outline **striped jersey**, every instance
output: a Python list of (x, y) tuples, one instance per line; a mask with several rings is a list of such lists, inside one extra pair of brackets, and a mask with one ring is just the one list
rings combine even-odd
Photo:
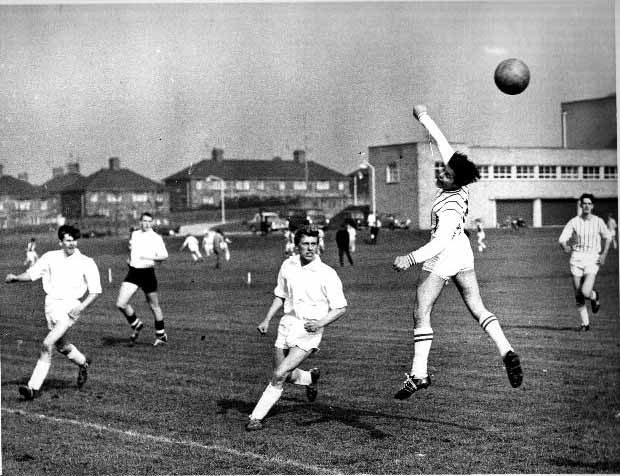
[(448, 212), (455, 212), (461, 217), (460, 226), (455, 230), (454, 237), (463, 233), (464, 227), (468, 213), (469, 186), (464, 186), (456, 190), (447, 191), (439, 188), (434, 200), (431, 211), (431, 235), (434, 235), (438, 227), (441, 214)]
[(601, 238), (610, 239), (610, 233), (604, 221), (599, 217), (595, 215), (590, 215), (589, 219), (585, 219), (580, 215), (571, 219), (565, 226), (558, 240), (561, 243), (569, 243), (573, 252), (580, 252), (598, 254), (601, 250)]

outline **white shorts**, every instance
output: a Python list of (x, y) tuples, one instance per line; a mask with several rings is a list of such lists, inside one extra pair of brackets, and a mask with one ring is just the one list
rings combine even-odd
[(577, 277), (581, 277), (586, 274), (596, 274), (600, 268), (597, 262), (599, 258), (598, 254), (578, 252), (573, 252), (569, 262), (571, 274)]
[(281, 319), (279, 324), (277, 337), (274, 346), (283, 349), (288, 349), (292, 347), (298, 347), (304, 351), (308, 351), (318, 350), (322, 337), (323, 329), (310, 333), (305, 330), (304, 325), (304, 321), (291, 315), (284, 315)]
[(422, 269), (437, 275), (445, 280), (449, 279), (462, 271), (474, 269), (474, 259), (470, 244), (469, 239), (465, 234), (461, 234), (453, 239), (449, 246), (437, 255), (424, 262)]
[(66, 299), (67, 300), (60, 299), (56, 299), (46, 296), (45, 303), (45, 313), (48, 329), (52, 330), (57, 325), (61, 322), (66, 322), (70, 328), (76, 321), (69, 316), (68, 312), (80, 304), (80, 300)]

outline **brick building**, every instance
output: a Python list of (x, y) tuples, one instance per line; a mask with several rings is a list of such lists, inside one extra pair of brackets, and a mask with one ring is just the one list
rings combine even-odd
[(349, 180), (347, 176), (315, 162), (306, 160), (304, 150), (294, 150), (293, 160), (284, 160), (279, 157), (269, 160), (246, 160), (238, 159), (224, 160), (222, 149), (214, 148), (211, 159), (203, 160), (163, 179), (170, 196), (171, 211), (198, 209), (208, 206), (219, 206), (222, 194), (222, 183), (224, 183), (224, 194), (226, 203), (236, 201), (240, 202), (253, 200), (256, 202), (270, 198), (276, 198), (300, 207), (319, 208), (325, 211), (338, 210), (347, 204), (350, 199)]

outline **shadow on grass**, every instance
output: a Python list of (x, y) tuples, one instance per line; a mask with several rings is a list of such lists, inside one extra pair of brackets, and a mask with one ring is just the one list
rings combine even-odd
[(616, 473), (620, 472), (620, 460), (587, 462), (582, 460), (574, 460), (567, 458), (554, 458), (549, 460), (549, 462), (557, 466), (573, 468), (587, 468), (588, 473), (592, 472), (593, 473), (609, 472)]
[[(368, 411), (357, 408), (347, 408), (317, 403), (308, 403), (304, 402), (297, 405), (285, 407), (276, 405), (270, 412), (268, 419), (280, 414), (308, 412), (319, 415), (296, 424), (301, 427), (333, 421), (368, 432), (370, 438), (377, 440), (394, 436), (377, 428), (373, 425), (360, 420), (364, 417), (386, 418), (396, 420), (413, 420), (419, 422), (445, 425), (473, 431), (485, 431), (482, 427), (462, 425), (455, 423), (429, 419), (407, 417), (374, 411)], [(255, 403), (234, 399), (220, 399), (217, 403), (220, 413), (225, 414), (229, 410), (235, 410), (247, 415), (253, 410)], [(299, 402), (296, 398), (284, 397), (283, 401)]]
[(101, 338), (102, 346), (122, 346), (131, 347), (148, 346), (152, 346), (152, 342), (145, 340), (140, 341), (132, 342), (129, 337), (104, 336)]
[(554, 331), (568, 331), (577, 332), (577, 325), (569, 327), (565, 326), (561, 327), (540, 325), (514, 325), (506, 324), (502, 323), (502, 327), (505, 329), (532, 329)]

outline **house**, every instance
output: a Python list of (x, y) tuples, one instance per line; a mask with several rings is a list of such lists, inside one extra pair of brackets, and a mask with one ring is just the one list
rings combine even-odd
[(86, 177), (79, 177), (64, 187), (59, 191), (62, 214), (69, 221), (78, 221), (82, 222), (95, 219), (99, 219), (103, 223), (113, 225), (116, 230), (126, 227), (138, 219), (141, 213), (146, 211), (158, 215), (167, 215), (169, 211), (169, 205), (168, 196), (162, 184), (120, 166), (120, 158), (111, 156), (108, 161), (108, 168), (104, 168)]
[(41, 189), (43, 196), (47, 199), (50, 210), (58, 215), (66, 215), (67, 211), (62, 209), (61, 198), (61, 194), (62, 190), (73, 185), (78, 181), (85, 178), (80, 172), (78, 162), (67, 164), (66, 174), (63, 167), (56, 167), (52, 169), (52, 178), (41, 185)]
[(235, 204), (260, 205), (270, 200), (299, 207), (317, 208), (327, 211), (340, 209), (350, 201), (349, 180), (347, 176), (313, 161), (307, 161), (303, 150), (294, 151), (292, 160), (284, 160), (277, 156), (271, 160), (223, 159), (223, 149), (213, 148), (211, 159), (205, 159), (182, 170), (168, 177), (163, 180), (170, 197), (170, 207), (172, 211), (190, 210), (219, 205), (223, 196), (226, 203)]
[(55, 222), (56, 215), (50, 208), (47, 200), (42, 193), (40, 188), (28, 183), (26, 175), (20, 174), (21, 179), (3, 174), (2, 164), (0, 167), (0, 229), (13, 228), (23, 226), (40, 225)]

